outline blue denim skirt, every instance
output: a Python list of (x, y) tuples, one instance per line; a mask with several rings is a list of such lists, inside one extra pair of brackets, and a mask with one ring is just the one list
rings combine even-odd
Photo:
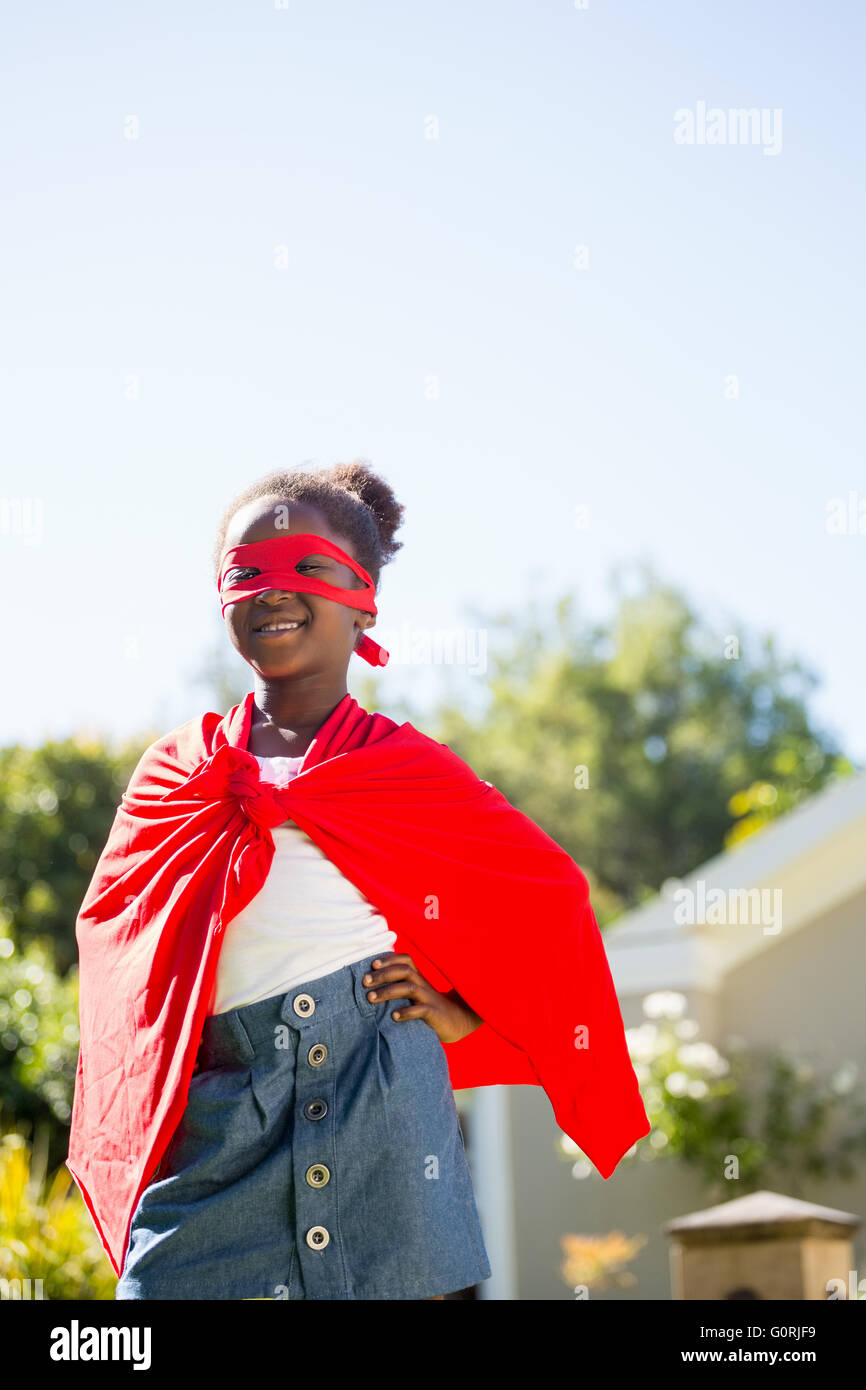
[(408, 1000), (369, 1001), (362, 981), (376, 955), (277, 995), (206, 1019), (185, 1109), (158, 1170), (134, 1210), (127, 1254), (115, 1294), (116, 1299), (420, 1300), (465, 1289), (491, 1276), (444, 1050), (434, 1031), (421, 1018), (394, 1020), (390, 1015)]

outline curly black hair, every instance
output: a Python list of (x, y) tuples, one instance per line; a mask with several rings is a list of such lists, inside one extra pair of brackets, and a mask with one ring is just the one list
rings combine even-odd
[(301, 470), (272, 472), (253, 483), (236, 496), (225, 511), (220, 522), (213, 553), (214, 580), (218, 582), (221, 557), (229, 522), (237, 510), (254, 499), (275, 497), (282, 502), (301, 502), (316, 506), (322, 511), (330, 525), (353, 543), (355, 559), (368, 571), (377, 589), (382, 565), (389, 562), (403, 543), (394, 539), (405, 510), (386, 481), (372, 471), (365, 460), (358, 459), (348, 463), (339, 463), (317, 471)]

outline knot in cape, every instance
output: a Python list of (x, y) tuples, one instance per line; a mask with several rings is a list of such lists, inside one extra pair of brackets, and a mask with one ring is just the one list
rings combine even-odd
[(288, 817), (286, 805), (286, 788), (280, 790), (272, 784), (261, 781), (259, 764), (253, 755), (242, 749), (225, 743), (185, 781), (165, 794), (162, 799), (168, 801), (193, 798), (209, 802), (231, 799), (236, 800), (247, 819), (260, 828), (272, 829), (284, 823)]

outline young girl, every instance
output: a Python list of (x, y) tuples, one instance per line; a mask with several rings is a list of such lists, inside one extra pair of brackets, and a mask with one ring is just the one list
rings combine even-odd
[[(117, 1272), (117, 1299), (438, 1299), (489, 1278), (490, 1271), (453, 1095), (456, 1086), (518, 1081), (545, 1086), (562, 1127), (577, 1134), (604, 1176), (649, 1127), (625, 1046), (622, 1023), (583, 875), (562, 849), (446, 748), (411, 728), (363, 711), (346, 691), (347, 668), (353, 652), (376, 665), (388, 657), (370, 638), (379, 572), (401, 544), (393, 539), (403, 511), (386, 482), (357, 462), (317, 473), (270, 474), (236, 498), (222, 520), (215, 551), (215, 572), (229, 638), (254, 672), (254, 689), (225, 717), (208, 713), (151, 745), (134, 771), (79, 916), (81, 1044), (68, 1163)], [(554, 978), (528, 1008), (517, 956), (537, 910)]]

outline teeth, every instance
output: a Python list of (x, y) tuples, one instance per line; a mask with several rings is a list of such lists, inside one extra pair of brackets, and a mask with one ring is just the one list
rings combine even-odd
[(291, 630), (299, 627), (303, 624), (300, 622), (293, 622), (291, 623), (267, 623), (257, 630), (266, 631)]

